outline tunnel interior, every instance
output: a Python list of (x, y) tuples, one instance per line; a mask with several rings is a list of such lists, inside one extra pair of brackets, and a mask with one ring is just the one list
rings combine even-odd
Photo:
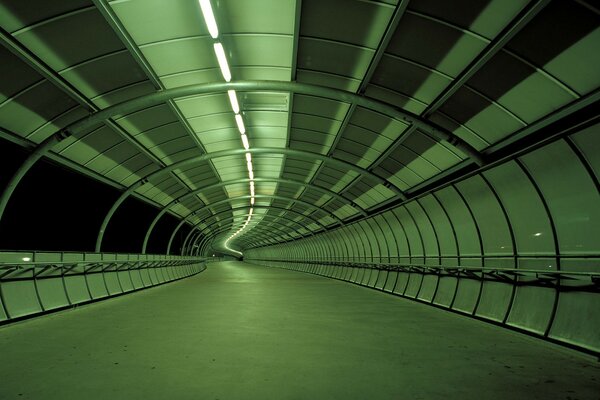
[[(79, 317), (87, 324), (106, 307), (144, 309), (138, 302), (204, 290), (233, 295), (222, 319), (246, 301), (261, 303), (260, 293), (271, 294), (276, 302), (324, 301), (364, 296), (363, 288), (379, 302), (364, 312), (411, 304), (412, 312), (473, 325), (482, 335), (490, 329), (522, 339), (525, 346), (548, 346), (540, 355), (568, 353), (595, 372), (600, 349), (600, 9), (589, 0), (111, 0), (26, 1), (0, 0), (0, 340), (0, 349), (27, 368), (27, 345), (15, 338), (18, 331), (35, 339), (35, 324), (51, 320), (57, 333), (72, 309), (85, 306)], [(301, 392), (298, 398), (349, 398), (321, 383), (320, 390)], [(566, 396), (591, 399), (600, 382), (593, 379)], [(168, 321), (195, 330), (192, 313), (174, 299), (188, 320)], [(288, 299), (268, 284), (277, 279), (294, 294)], [(383, 381), (374, 398), (399, 395)], [(185, 297), (197, 303), (199, 316), (218, 304)], [(18, 396), (18, 384), (4, 392), (0, 383), (0, 398)], [(559, 390), (544, 390), (539, 398), (565, 398)], [(251, 316), (237, 321), (252, 332)], [(285, 319), (286, 310), (263, 308)], [(368, 331), (393, 342), (382, 329)], [(403, 325), (397, 317), (388, 329), (395, 330)], [(257, 324), (278, 324), (259, 317)], [(0, 360), (0, 372), (11, 368)]]

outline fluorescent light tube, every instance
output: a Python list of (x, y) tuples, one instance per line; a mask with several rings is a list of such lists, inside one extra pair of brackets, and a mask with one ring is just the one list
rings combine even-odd
[(228, 94), (231, 105), (233, 110), (235, 114), (239, 114), (240, 110), (239, 105), (237, 98), (237, 96), (235, 90), (228, 90)]
[(217, 42), (218, 43), (214, 43), (214, 49), (221, 71), (223, 76), (226, 82), (230, 82), (231, 78), (231, 73), (228, 65), (227, 60), (223, 46), (221, 43)]
[(236, 114), (235, 117), (236, 122), (238, 127), (238, 129), (242, 135), (245, 134), (245, 128), (242, 116), (240, 114)]
[(215, 39), (218, 37), (218, 29), (212, 8), (210, 0), (200, 0), (199, 2), (203, 16), (209, 32), (212, 38)]
[(247, 135), (243, 134), (242, 133), (241, 137), (244, 149), (247, 150), (249, 149), (249, 143)]

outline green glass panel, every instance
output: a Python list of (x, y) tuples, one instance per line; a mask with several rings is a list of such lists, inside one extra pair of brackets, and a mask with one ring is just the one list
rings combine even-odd
[(381, 255), (380, 248), (377, 237), (371, 226), (366, 222), (368, 221), (363, 220), (358, 223), (359, 227), (357, 228), (361, 234), (363, 241), (367, 246), (369, 250), (367, 256), (372, 258), (374, 262)]
[[(245, 66), (243, 67), (257, 66), (290, 67), (292, 58), (293, 40), (292, 36), (262, 35), (255, 35), (246, 34), (242, 35), (234, 35), (226, 38), (233, 43), (229, 47), (233, 48), (229, 60), (229, 65), (234, 69), (238, 66)], [(215, 58), (213, 53), (213, 60)]]
[(427, 103), (404, 94), (393, 91), (387, 88), (370, 84), (367, 88), (365, 92), (366, 95), (382, 102), (394, 105), (414, 114), (418, 115), (424, 112), (427, 107)]
[(571, 138), (577, 146), (580, 152), (582, 153), (592, 169), (597, 179), (600, 179), (600, 124), (596, 124), (583, 130), (571, 136)]
[(556, 227), (560, 252), (562, 254), (597, 254), (599, 250), (597, 238), (600, 237), (600, 197), (597, 190), (588, 173), (575, 155), (564, 141), (558, 141), (522, 157), (523, 161), (538, 185), (547, 203)]
[[(312, 37), (320, 37), (360, 45), (374, 49), (378, 46), (393, 13), (393, 8), (386, 4), (371, 2), (336, 0), (321, 1), (317, 0), (302, 1), (301, 35)], [(340, 16), (343, 9), (343, 17)], [(333, 25), (331, 21), (337, 21)]]
[(328, 99), (318, 97), (295, 94), (293, 100), (293, 111), (299, 113), (304, 114), (317, 115), (340, 121), (343, 120), (349, 107), (349, 103), (344, 103)]
[(542, 201), (522, 169), (514, 162), (509, 162), (484, 172), (484, 175), (491, 183), (503, 204), (508, 216), (515, 238), (518, 254), (529, 255), (554, 254), (555, 250), (552, 229)]
[(438, 239), (440, 250), (440, 254), (444, 256), (455, 256), (457, 253), (457, 246), (452, 227), (448, 218), (439, 203), (432, 194), (419, 198), (418, 201), (430, 219)]
[(371, 225), (376, 225), (375, 229), (377, 234), (377, 238), (384, 250), (381, 257), (388, 257), (385, 261), (389, 262), (391, 257), (397, 256), (398, 249), (393, 236), (390, 231), (389, 226), (383, 215), (379, 214), (374, 217), (372, 221), (368, 220)]
[(600, 64), (600, 53), (598, 50), (598, 43), (600, 43), (600, 28), (597, 28), (563, 51), (545, 65), (544, 69), (581, 95), (587, 94), (600, 87), (600, 75), (597, 68)]
[(160, 0), (131, 0), (127, 1), (111, 1), (110, 5), (136, 43), (140, 45), (183, 37), (200, 36), (207, 36), (208, 32), (198, 2), (181, 0), (171, 0), (167, 2)]
[(436, 235), (430, 221), (418, 202), (413, 201), (406, 204), (406, 207), (410, 213), (419, 229), (425, 251), (425, 255), (427, 264), (439, 265), (439, 250)]
[(142, 52), (156, 73), (160, 76), (168, 75), (179, 72), (214, 68), (218, 68), (218, 63), (213, 48), (211, 37), (191, 37), (165, 42), (161, 42), (141, 47)]
[(506, 108), (523, 120), (530, 123), (572, 101), (575, 100), (574, 96), (546, 76), (539, 73), (534, 73), (514, 86), (501, 97), (498, 99), (498, 103)]
[(293, 26), (295, 18), (296, 1), (292, 0), (229, 0), (221, 2), (213, 2), (214, 12), (221, 32), (225, 35), (234, 32), (275, 33), (285, 35), (293, 35), (294, 31)]
[(434, 193), (442, 205), (448, 215), (456, 233), (457, 238), (461, 257), (476, 256), (481, 254), (481, 249), (477, 230), (472, 217), (461, 198), (453, 187), (447, 187)]
[(489, 146), (489, 142), (472, 130), (460, 124), (453, 120), (448, 116), (439, 112), (435, 112), (429, 119), (433, 122), (444, 127), (479, 151)]
[(469, 119), (464, 125), (478, 134), (482, 138), (489, 143), (493, 144), (506, 137), (511, 133), (516, 131), (525, 125), (515, 118), (506, 111), (494, 104), (490, 104), (484, 109), (476, 115)]
[(318, 72), (299, 68), (297, 72), (297, 82), (306, 83), (316, 85), (330, 87), (351, 92), (356, 92), (360, 86), (361, 80), (356, 78), (350, 78), (330, 73)]
[(513, 248), (511, 236), (507, 221), (497, 200), (483, 179), (479, 176), (475, 176), (456, 184), (457, 189), (461, 192), (470, 208), (477, 223), (481, 237), (485, 256), (507, 255), (513, 253)]
[(411, 215), (407, 211), (405, 207), (399, 207), (393, 210), (393, 211), (400, 221), (403, 227), (410, 246), (410, 251), (411, 261), (414, 262), (416, 257), (424, 257), (424, 247), (422, 242), (420, 233)]
[[(298, 57), (298, 68), (312, 70), (320, 71), (357, 79), (363, 79), (373, 55), (374, 50), (366, 48), (343, 43), (311, 38), (302, 37), (299, 42)], [(345, 62), (339, 62), (339, 60), (345, 60)]]

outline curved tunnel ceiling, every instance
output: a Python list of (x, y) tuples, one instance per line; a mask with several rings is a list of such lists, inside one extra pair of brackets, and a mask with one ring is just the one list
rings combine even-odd
[[(51, 148), (51, 157), (83, 173), (125, 190), (135, 184), (134, 195), (193, 225), (214, 248), (236, 251), (254, 246), (283, 242), (365, 217), (450, 179), (471, 172), (477, 165), (503, 157), (544, 139), (547, 126), (577, 113), (599, 100), (599, 11), (586, 1), (467, 1), (419, 0), (405, 1), (321, 0), (231, 0), (211, 1), (219, 34), (212, 38), (197, 0), (75, 0), (55, 2), (0, 1), (2, 77), (0, 92), (1, 136), (31, 149), (58, 132), (106, 108), (154, 93), (225, 81), (214, 47), (221, 43), (230, 69), (231, 83), (253, 81), (254, 87), (236, 90), (237, 108), (223, 85), (219, 90), (170, 98), (104, 119), (102, 123), (65, 138)], [(323, 88), (335, 89), (347, 95), (327, 95)], [(239, 118), (243, 122), (247, 142), (242, 140)], [(200, 157), (209, 160), (202, 163), (183, 163)], [(280, 81), (278, 91), (264, 81)], [(399, 115), (381, 112), (388, 107)]]

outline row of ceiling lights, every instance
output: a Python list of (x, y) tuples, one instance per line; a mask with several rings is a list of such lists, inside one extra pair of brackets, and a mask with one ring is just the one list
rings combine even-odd
[[(200, 5), (203, 16), (210, 35), (215, 41), (213, 45), (214, 49), (222, 75), (226, 82), (230, 82), (232, 77), (227, 60), (225, 50), (221, 42), (218, 41), (219, 33), (218, 28), (211, 5), (210, 0), (199, 0)], [(241, 255), (242, 253), (228, 247), (229, 242), (241, 233), (248, 225), (251, 220), (253, 213), (253, 207), (255, 200), (254, 176), (251, 153), (247, 152), (245, 155), (250, 183), (251, 206), (247, 218), (242, 226), (227, 238), (224, 244), (224, 248)], [(235, 120), (241, 136), (242, 144), (245, 150), (249, 150), (249, 143), (243, 119), (235, 90), (228, 90), (228, 95), (232, 109), (235, 115)]]

